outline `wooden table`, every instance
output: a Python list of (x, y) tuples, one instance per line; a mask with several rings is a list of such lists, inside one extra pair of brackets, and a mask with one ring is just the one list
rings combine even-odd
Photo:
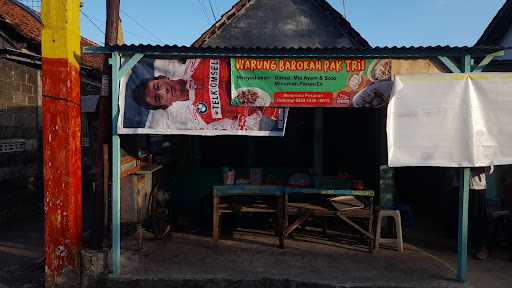
[(156, 174), (162, 167), (161, 165), (147, 164), (143, 164), (134, 167), (134, 169), (130, 169), (126, 176), (121, 179), (121, 219), (121, 223), (125, 224), (130, 223), (136, 223), (137, 227), (137, 235), (139, 248), (142, 249), (143, 222), (148, 218), (148, 206), (150, 195), (154, 186), (154, 178)]
[[(336, 217), (344, 221), (356, 229), (369, 239), (369, 250), (373, 250), (373, 243), (374, 239), (373, 230), (373, 218), (374, 210), (373, 203), (374, 191), (370, 190), (335, 190), (312, 188), (294, 188), (282, 186), (238, 185), (213, 186), (213, 240), (216, 244), (219, 238), (220, 216), (224, 213), (274, 213), (278, 220), (276, 232), (279, 239), (279, 247), (284, 249), (284, 239), (299, 226), (312, 217)], [(296, 196), (299, 195), (316, 195), (332, 197), (341, 196), (352, 196), (368, 198), (364, 207), (342, 211), (334, 209), (330, 209), (320, 206), (308, 203), (289, 203), (288, 196)], [(276, 201), (274, 205), (268, 205), (257, 203), (235, 207), (227, 203), (223, 202), (223, 198), (232, 197), (245, 197), (250, 198), (257, 196), (274, 197)], [(351, 220), (350, 218), (368, 218), (368, 227), (362, 227)], [(292, 224), (288, 225), (288, 215), (291, 214), (299, 216)]]
[[(285, 224), (284, 237), (286, 237), (307, 220), (314, 217), (336, 217), (342, 220), (363, 234), (368, 240), (369, 251), (373, 251), (373, 242), (375, 238), (373, 231), (373, 222), (374, 212), (373, 199), (375, 195), (374, 191), (370, 190), (336, 190), (313, 188), (295, 188), (287, 187), (285, 190), (285, 216)], [(292, 195), (317, 195), (330, 197), (345, 196), (354, 196), (360, 198), (367, 198), (363, 207), (344, 210), (330, 209), (317, 205), (306, 203), (294, 203), (288, 201), (288, 197)], [(350, 219), (353, 218), (368, 218), (368, 227), (362, 227)], [(299, 216), (292, 224), (288, 225), (288, 214), (293, 214)]]
[[(213, 186), (213, 231), (212, 233), (214, 244), (216, 244), (219, 238), (220, 220), (221, 213), (270, 213), (276, 215), (277, 222), (276, 233), (279, 239), (279, 247), (284, 249), (284, 206), (284, 191), (282, 186), (247, 185), (226, 185), (222, 186)], [(240, 206), (231, 205), (223, 200), (227, 198), (240, 197), (248, 198), (249, 200), (257, 196), (275, 198), (271, 205), (256, 202), (252, 204)]]

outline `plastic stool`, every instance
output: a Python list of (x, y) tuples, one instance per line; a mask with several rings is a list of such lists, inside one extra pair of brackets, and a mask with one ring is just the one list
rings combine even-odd
[[(378, 212), (378, 217), (376, 231), (375, 247), (374, 251), (377, 251), (380, 243), (393, 243), (397, 247), (399, 252), (403, 252), (403, 242), (402, 235), (401, 218), (399, 210), (382, 210)], [(381, 233), (382, 219), (385, 217), (391, 217), (395, 219), (395, 224), (396, 238), (381, 238)]]

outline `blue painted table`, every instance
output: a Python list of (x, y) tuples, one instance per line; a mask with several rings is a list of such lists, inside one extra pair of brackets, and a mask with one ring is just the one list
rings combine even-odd
[[(284, 248), (284, 239), (298, 227), (312, 217), (322, 217), (331, 216), (339, 218), (359, 231), (369, 239), (369, 250), (373, 251), (373, 242), (374, 238), (372, 226), (374, 212), (373, 199), (375, 195), (374, 191), (370, 190), (344, 190), (309, 188), (300, 188), (281, 186), (249, 185), (223, 185), (223, 186), (213, 186), (213, 237), (214, 243), (217, 243), (219, 236), (220, 216), (224, 213), (230, 213), (234, 212), (243, 213), (272, 213), (276, 214), (278, 220), (276, 232), (279, 238), (279, 244), (280, 248)], [(368, 198), (367, 204), (363, 206), (345, 210), (328, 209), (323, 207), (307, 203), (289, 203), (288, 196), (296, 196), (299, 195), (314, 195), (338, 197), (339, 196), (351, 196)], [(272, 206), (259, 204), (239, 206), (236, 210), (221, 199), (228, 197), (237, 197), (250, 198), (251, 196), (258, 197), (274, 197), (277, 204)], [(364, 228), (349, 219), (353, 217), (363, 218), (368, 218), (368, 226)], [(298, 216), (295, 222), (288, 226), (288, 214), (293, 214)]]

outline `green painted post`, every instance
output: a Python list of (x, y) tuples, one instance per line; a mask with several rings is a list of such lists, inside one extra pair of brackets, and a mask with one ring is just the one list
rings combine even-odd
[(109, 62), (112, 66), (112, 79), (111, 83), (112, 87), (112, 255), (113, 275), (119, 275), (120, 271), (120, 139), (117, 133), (117, 122), (119, 111), (118, 101), (119, 95), (119, 78), (120, 58), (118, 53), (114, 52)]
[(112, 255), (113, 275), (119, 275), (120, 271), (120, 139), (117, 133), (117, 122), (119, 114), (119, 81), (122, 76), (126, 75), (143, 56), (143, 54), (136, 54), (130, 58), (126, 64), (121, 69), (119, 53), (114, 52), (109, 62), (112, 66), (112, 133)]
[[(468, 229), (468, 214), (469, 192), (469, 186), (470, 168), (462, 168), (460, 177), (459, 186), (459, 217), (458, 240), (458, 259), (457, 280), (460, 282), (467, 282), (467, 261)], [(467, 54), (464, 58), (464, 73), (468, 73), (471, 72), (471, 56)]]
[(502, 50), (488, 55), (474, 68), (472, 72), (482, 72), (485, 67), (496, 57), (503, 56), (504, 54), (504, 50)]
[[(487, 197), (494, 200), (495, 201), (499, 201), (499, 199), (497, 193), (498, 187), (497, 189), (497, 184), (496, 173), (491, 173), (493, 174), (488, 175), (487, 182)], [(494, 58), (499, 57), (505, 55), (504, 50), (502, 50), (488, 55), (475, 67), (474, 67), (472, 72), (482, 72), (483, 70)]]
[(459, 190), (459, 216), (458, 239), (458, 259), (457, 280), (460, 282), (465, 282), (467, 279), (467, 253), (468, 231), (468, 214), (469, 192), (469, 182), (470, 168), (462, 168), (459, 183), (460, 183)]
[(438, 58), (442, 63), (446, 65), (446, 67), (451, 71), (449, 72), (456, 73), (461, 73), (460, 69), (458, 68), (456, 64), (451, 61), (448, 57), (443, 56), (439, 56)]

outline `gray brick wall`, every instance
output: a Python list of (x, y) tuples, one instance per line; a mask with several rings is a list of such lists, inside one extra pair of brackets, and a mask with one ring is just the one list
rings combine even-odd
[[(42, 189), (40, 132), (41, 128), (40, 110), (38, 98), (41, 93), (40, 67), (27, 66), (16, 62), (0, 58), (0, 224), (35, 214), (40, 214), (43, 196)], [(90, 72), (81, 74), (81, 95), (100, 95), (100, 77)], [(82, 128), (88, 126), (84, 122)]]
[(9, 151), (5, 149), (0, 149), (0, 181), (6, 180), (12, 178), (35, 176), (37, 169), (25, 169), (28, 167), (34, 167), (38, 162), (38, 140), (39, 136), (38, 111), (38, 96), (40, 92), (39, 73), (39, 69), (4, 59), (0, 59), (0, 146), (5, 148), (8, 143), (24, 143), (22, 151)]

